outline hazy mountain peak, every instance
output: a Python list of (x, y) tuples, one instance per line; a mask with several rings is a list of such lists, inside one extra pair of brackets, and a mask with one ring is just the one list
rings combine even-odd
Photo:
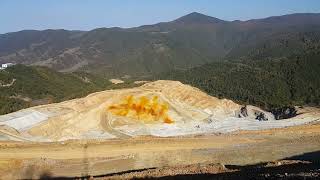
[(196, 12), (193, 12), (191, 13), (181, 17), (176, 20), (175, 21), (175, 22), (182, 23), (211, 23), (215, 23), (226, 22), (220, 19), (209, 16)]

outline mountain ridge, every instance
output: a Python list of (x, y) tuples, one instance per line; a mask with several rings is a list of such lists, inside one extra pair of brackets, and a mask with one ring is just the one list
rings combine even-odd
[(12, 62), (24, 64), (45, 66), (63, 72), (83, 71), (97, 73), (112, 77), (117, 77), (125, 75), (136, 76), (143, 76), (175, 69), (184, 69), (227, 58), (240, 58), (263, 59), (268, 56), (268, 52), (275, 51), (272, 56), (276, 58), (290, 55), (296, 51), (305, 51), (307, 45), (317, 46), (320, 29), (320, 13), (300, 14), (293, 14), (246, 21), (226, 21), (194, 12), (172, 21), (131, 28), (99, 28), (88, 31), (48, 30), (41, 31), (29, 30), (0, 35), (0, 63)]
[(259, 18), (255, 18), (244, 20), (235, 19), (233, 20), (226, 20), (220, 19), (216, 17), (203, 14), (195, 11), (182, 16), (172, 20), (155, 23), (153, 24), (149, 24), (132, 27), (121, 27), (117, 26), (107, 27), (99, 27), (89, 30), (77, 30), (75, 29), (73, 30), (61, 28), (56, 29), (54, 28), (43, 29), (39, 30), (33, 29), (23, 29), (21, 30), (8, 32), (4, 33), (0, 33), (0, 36), (12, 33), (17, 33), (27, 31), (38, 31), (36, 32), (42, 31), (55, 30), (53, 31), (60, 30), (68, 31), (81, 32), (88, 32), (97, 29), (123, 29), (121, 30), (132, 29), (137, 28), (145, 26), (150, 26), (155, 25), (161, 23), (167, 23), (176, 21), (182, 18), (194, 15), (197, 15), (209, 18), (216, 19), (217, 21), (228, 22), (243, 22), (264, 20), (282, 17), (302, 16), (320, 16), (320, 13), (293, 13), (289, 14), (277, 15)]
[(173, 21), (170, 22), (174, 22), (191, 23), (219, 23), (226, 22), (226, 21), (210, 16), (206, 15), (196, 12), (192, 12)]
[(220, 19), (216, 17), (203, 14), (195, 11), (182, 16), (172, 20), (160, 22), (152, 24), (148, 24), (139, 26), (131, 27), (121, 27), (117, 26), (107, 27), (99, 27), (89, 30), (73, 30), (61, 28), (55, 29), (56, 28), (43, 29), (39, 30), (33, 29), (23, 29), (21, 30), (8, 32), (4, 33), (0, 33), (0, 36), (12, 33), (17, 33), (25, 31), (35, 31), (40, 32), (38, 31), (59, 30), (70, 31), (87, 32), (98, 29), (123, 29), (121, 30), (132, 29), (137, 28), (145, 26), (150, 26), (155, 25), (161, 23), (167, 23), (176, 21), (181, 18), (190, 16), (191, 15), (198, 15), (215, 19), (219, 21), (228, 22), (244, 22), (253, 21), (270, 19), (275, 18), (283, 17), (302, 16), (320, 16), (320, 13), (293, 13), (289, 14), (277, 15), (259, 18), (255, 18), (244, 20), (235, 19), (233, 20), (226, 20)]

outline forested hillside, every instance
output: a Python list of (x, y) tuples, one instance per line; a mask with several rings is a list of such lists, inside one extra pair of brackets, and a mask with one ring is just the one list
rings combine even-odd
[(216, 62), (211, 63), (187, 70), (177, 71), (172, 71), (156, 76), (156, 79), (164, 79), (177, 80), (191, 85), (197, 87), (213, 96), (232, 99), (243, 104), (254, 104), (269, 110), (286, 106), (303, 105), (320, 105), (320, 81), (319, 77), (320, 69), (320, 53), (317, 51), (302, 55), (261, 61), (243, 61), (239, 60)]
[(224, 59), (250, 59), (261, 60), (271, 58), (281, 58), (303, 53), (311, 44), (315, 45), (319, 44), (320, 20), (320, 14), (295, 14), (244, 21), (225, 21), (198, 13), (192, 13), (175, 20), (133, 28), (100, 28), (88, 31), (49, 30), (39, 31), (29, 30), (4, 34), (0, 34), (0, 63), (15, 62), (29, 65), (44, 66), (63, 72), (83, 71), (106, 76), (119, 78), (124, 75), (139, 76), (146, 76), (151, 74), (164, 72), (174, 69), (186, 69)]
[(36, 105), (63, 101), (74, 98), (86, 96), (90, 93), (107, 89), (136, 86), (131, 82), (117, 85), (113, 84), (107, 79), (86, 73), (81, 72), (65, 74), (66, 73), (60, 73), (45, 67), (29, 67), (22, 65), (16, 65), (4, 70), (0, 70), (0, 114), (3, 114), (19, 110), (20, 109)]

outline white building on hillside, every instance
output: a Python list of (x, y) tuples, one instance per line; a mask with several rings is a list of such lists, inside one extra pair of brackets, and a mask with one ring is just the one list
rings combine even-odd
[(16, 64), (12, 63), (5, 63), (1, 65), (0, 69), (5, 69)]

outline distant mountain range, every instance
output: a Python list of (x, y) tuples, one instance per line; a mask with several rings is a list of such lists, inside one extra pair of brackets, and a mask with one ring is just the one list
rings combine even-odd
[(243, 21), (225, 21), (198, 13), (192, 13), (172, 21), (126, 29), (120, 28), (101, 28), (88, 31), (48, 30), (41, 31), (27, 30), (0, 35), (0, 63), (12, 62), (20, 64), (46, 66), (64, 72), (85, 71), (100, 74), (111, 77), (120, 77), (125, 75), (142, 76), (174, 70), (187, 69), (207, 63), (212, 62), (238, 59), (247, 60), (258, 60), (283, 58), (302, 53), (318, 48), (320, 43), (320, 14), (295, 14)]

